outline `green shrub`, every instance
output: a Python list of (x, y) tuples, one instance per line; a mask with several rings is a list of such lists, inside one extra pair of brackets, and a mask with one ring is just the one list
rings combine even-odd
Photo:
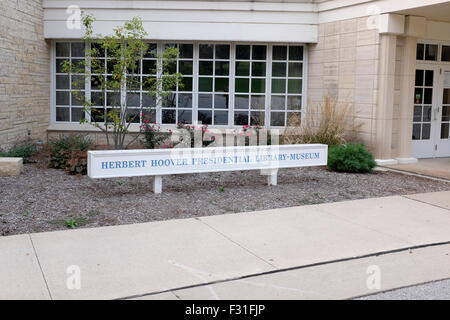
[(23, 163), (28, 163), (30, 158), (36, 150), (36, 146), (33, 142), (29, 141), (25, 142), (23, 142), (16, 145), (12, 147), (9, 151), (5, 152), (0, 152), (0, 157), (19, 157), (23, 158)]
[(368, 173), (372, 171), (376, 164), (372, 155), (370, 152), (368, 152), (363, 144), (354, 144), (350, 143), (345, 145), (335, 146), (330, 148), (328, 156), (328, 169), (339, 172), (360, 173)]
[(55, 168), (66, 169), (68, 172), (76, 174), (77, 173), (86, 174), (87, 168), (87, 150), (92, 144), (92, 142), (88, 136), (77, 134), (66, 136), (60, 134), (59, 138), (49, 143), (49, 154), (50, 152), (49, 166)]

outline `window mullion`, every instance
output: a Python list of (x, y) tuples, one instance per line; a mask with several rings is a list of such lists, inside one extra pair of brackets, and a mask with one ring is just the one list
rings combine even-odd
[(231, 43), (230, 46), (230, 65), (229, 74), (230, 78), (229, 83), (229, 106), (228, 125), (230, 126), (234, 126), (234, 111), (235, 105), (234, 107), (235, 99), (235, 72), (236, 68), (235, 64), (236, 56), (236, 47), (235, 43)]
[[(161, 41), (157, 41), (157, 73), (156, 75), (158, 83), (158, 87), (157, 90), (160, 91), (162, 90), (162, 85), (161, 81), (162, 77), (162, 47), (163, 45)], [(159, 94), (156, 98), (156, 122), (161, 124), (162, 122), (162, 98)]]
[(198, 125), (198, 103), (199, 91), (198, 87), (199, 75), (199, 43), (194, 41), (193, 46), (193, 64), (192, 87), (192, 91), (193, 89), (192, 96), (192, 121), (194, 125)]
[(264, 127), (269, 127), (270, 122), (270, 114), (271, 92), (271, 88), (272, 66), (272, 45), (268, 43), (267, 49), (266, 70), (266, 83), (265, 104), (265, 112), (264, 123), (265, 123)]

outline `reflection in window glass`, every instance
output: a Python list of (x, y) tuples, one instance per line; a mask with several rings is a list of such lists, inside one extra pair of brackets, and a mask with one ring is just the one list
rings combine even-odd
[(264, 125), (265, 113), (266, 81), (267, 64), (266, 60), (267, 56), (267, 45), (236, 45), (236, 67), (235, 92), (238, 93), (240, 98), (235, 98), (234, 115), (234, 125)]
[(295, 115), (300, 115), (302, 106), (303, 64), (303, 46), (272, 46), (272, 70), (271, 93), (271, 110), (275, 111), (279, 110), (281, 112), (270, 112), (271, 119), (270, 124), (273, 126), (285, 126), (290, 116)]
[(203, 124), (214, 125), (228, 125), (228, 111), (224, 111), (230, 107), (230, 66), (231, 46), (227, 44), (199, 44), (199, 85), (198, 108), (197, 120)]
[[(265, 125), (265, 119), (271, 119), (267, 125), (278, 126), (285, 126), (290, 113), (299, 115), (302, 107), (303, 67), (303, 46), (299, 45), (235, 44), (211, 43), (148, 43), (148, 47), (135, 67), (126, 70), (126, 80), (127, 96), (120, 93), (119, 81), (113, 79), (113, 73), (117, 68), (117, 63), (98, 44), (86, 45), (96, 51), (88, 67), (90, 76), (87, 84), (83, 74), (74, 74), (63, 73), (63, 66), (66, 61), (71, 62), (84, 70), (86, 44), (82, 42), (59, 41), (55, 43), (54, 75), (55, 89), (54, 98), (56, 121), (78, 122), (84, 118), (83, 105), (86, 97), (90, 98), (93, 108), (90, 121), (104, 122), (109, 110), (124, 103), (131, 109), (126, 119), (134, 123), (141, 123), (140, 107), (151, 108), (154, 112), (148, 117), (163, 124), (175, 124), (180, 121), (191, 124), (195, 119), (204, 124), (217, 125)], [(184, 76), (179, 84), (167, 89), (173, 92), (169, 96), (161, 100), (146, 93), (156, 86), (159, 77), (177, 72)], [(421, 85), (417, 94), (420, 100), (421, 116), (424, 111), (422, 104), (429, 102), (431, 92), (427, 84), (430, 80), (430, 74), (416, 74), (416, 83)], [(176, 60), (159, 73), (158, 68), (162, 65), (158, 60), (158, 53), (169, 47), (179, 48), (180, 54)], [(433, 47), (423, 49), (424, 57), (434, 56)], [(156, 102), (161, 107), (156, 114)]]

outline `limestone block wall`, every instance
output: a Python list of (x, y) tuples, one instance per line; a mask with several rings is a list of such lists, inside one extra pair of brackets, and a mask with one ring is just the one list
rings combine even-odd
[(50, 44), (44, 40), (43, 27), (43, 15), (42, 0), (0, 0), (0, 148), (5, 148), (13, 144), (17, 141), (28, 137), (39, 139), (44, 139), (50, 119)]
[(309, 45), (308, 92), (308, 105), (314, 108), (320, 104), (326, 95), (336, 98), (340, 104), (348, 103), (354, 105), (355, 115), (355, 122), (361, 124), (356, 133), (357, 139), (367, 145), (372, 150), (374, 146), (375, 126), (375, 119), (378, 89), (378, 70), (380, 39), (377, 29), (371, 27), (369, 18), (356, 18), (347, 20), (338, 21), (319, 25), (319, 43)]

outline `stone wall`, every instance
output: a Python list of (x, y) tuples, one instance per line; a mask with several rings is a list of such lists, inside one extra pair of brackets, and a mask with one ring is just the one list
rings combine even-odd
[(319, 25), (319, 43), (309, 45), (308, 92), (308, 105), (313, 108), (319, 105), (327, 95), (337, 99), (339, 103), (353, 105), (355, 113), (355, 123), (360, 125), (356, 131), (357, 139), (367, 145), (370, 149), (374, 150), (375, 121), (378, 87), (378, 70), (380, 37), (376, 29), (371, 28), (368, 18), (357, 18), (329, 23)]
[(44, 139), (50, 119), (50, 44), (44, 40), (43, 29), (43, 15), (42, 0), (0, 0), (0, 148), (6, 148), (16, 142), (29, 137), (35, 139)]

